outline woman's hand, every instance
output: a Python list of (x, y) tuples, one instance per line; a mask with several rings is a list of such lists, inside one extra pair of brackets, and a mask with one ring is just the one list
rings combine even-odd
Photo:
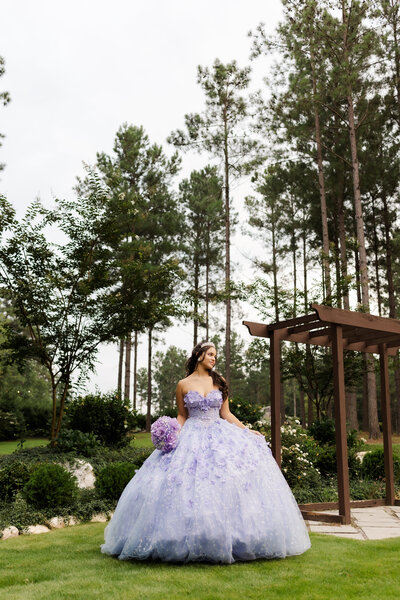
[(264, 437), (263, 434), (256, 430), (249, 429), (250, 432), (255, 435), (259, 436)]

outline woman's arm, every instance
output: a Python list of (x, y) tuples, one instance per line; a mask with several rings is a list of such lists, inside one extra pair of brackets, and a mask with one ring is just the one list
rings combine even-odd
[[(231, 412), (229, 408), (229, 402), (228, 398), (226, 398), (223, 403), (220, 410), (220, 414), (222, 418), (233, 424), (234, 424), (240, 428), (245, 429), (246, 429), (245, 425), (238, 419)], [(263, 435), (259, 432), (254, 430), (250, 430), (252, 434), (253, 433), (257, 435)]]
[(188, 417), (188, 413), (187, 409), (184, 404), (184, 398), (183, 387), (181, 383), (182, 382), (179, 382), (176, 389), (176, 398), (177, 402), (178, 414), (177, 419), (180, 425), (183, 426), (185, 422)]

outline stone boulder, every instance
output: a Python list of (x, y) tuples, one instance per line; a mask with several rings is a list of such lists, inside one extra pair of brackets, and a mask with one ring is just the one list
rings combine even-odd
[(2, 535), (1, 539), (3, 540), (11, 538), (16, 537), (19, 535), (19, 530), (14, 526), (9, 526), (2, 531)]
[(95, 477), (92, 465), (88, 462), (81, 459), (78, 459), (75, 463), (71, 464), (67, 462), (61, 465), (66, 469), (72, 474), (77, 477), (77, 484), (80, 489), (85, 488), (94, 489)]
[(27, 534), (37, 534), (46, 533), (50, 531), (51, 530), (47, 527), (43, 525), (31, 525), (33, 526), (29, 526), (26, 531)]

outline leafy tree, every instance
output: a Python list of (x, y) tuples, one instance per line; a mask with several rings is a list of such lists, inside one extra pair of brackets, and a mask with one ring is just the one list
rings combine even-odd
[(175, 395), (177, 382), (185, 376), (185, 364), (188, 357), (185, 351), (172, 345), (164, 352), (160, 351), (156, 352), (155, 357), (154, 380), (157, 387), (156, 395), (158, 403), (158, 409), (161, 414), (170, 409), (176, 407), (176, 400)]
[[(114, 291), (110, 292), (107, 266), (109, 255), (105, 242), (105, 229), (107, 201), (106, 193), (96, 179), (92, 178), (90, 182), (91, 194), (76, 201), (57, 200), (55, 209), (47, 210), (37, 200), (30, 206), (23, 220), (18, 222), (10, 205), (3, 197), (0, 204), (2, 231), (0, 250), (0, 282), (11, 295), (17, 315), (23, 327), (28, 329), (32, 350), (48, 371), (52, 390), (52, 408), (51, 441), (55, 441), (60, 431), (67, 395), (77, 374), (84, 376), (94, 368), (97, 347), (101, 343), (114, 338), (119, 332), (109, 315)], [(57, 242), (51, 242), (45, 237), (50, 227), (54, 229), (53, 238)]]
[(230, 381), (231, 345), (231, 261), (230, 257), (231, 235), (231, 187), (233, 179), (252, 169), (260, 160), (257, 142), (249, 136), (246, 130), (246, 124), (249, 114), (247, 101), (241, 93), (248, 88), (250, 81), (250, 67), (240, 69), (235, 61), (223, 65), (217, 58), (211, 68), (198, 66), (198, 81), (206, 96), (204, 113), (194, 113), (185, 115), (186, 130), (177, 130), (169, 136), (168, 141), (185, 151), (193, 149), (199, 152), (205, 151), (223, 163), (225, 234), (225, 296), (226, 314), (225, 337), (226, 369), (226, 380)]
[[(129, 331), (125, 348), (126, 360), (125, 396), (129, 397), (131, 336), (129, 329), (138, 333), (147, 330), (149, 354), (147, 403), (147, 429), (150, 430), (151, 406), (151, 363), (153, 331), (167, 326), (172, 316), (179, 314), (181, 307), (175, 295), (179, 282), (184, 275), (177, 256), (182, 228), (182, 215), (178, 209), (176, 195), (172, 192), (171, 183), (179, 168), (180, 161), (176, 153), (168, 159), (161, 146), (151, 143), (143, 128), (123, 124), (117, 132), (112, 156), (100, 152), (97, 156), (97, 166), (105, 182), (112, 192), (107, 216), (113, 236), (110, 241), (113, 252), (112, 275), (115, 288), (114, 303), (112, 310), (115, 320), (120, 321), (121, 329)], [(85, 182), (78, 182), (81, 187)]]
[[(194, 328), (193, 341), (193, 347), (198, 343), (198, 326), (204, 321), (206, 340), (209, 336), (209, 309), (210, 301), (219, 299), (220, 295), (217, 289), (219, 279), (218, 275), (213, 282), (213, 273), (223, 267), (222, 259), (224, 218), (222, 193), (223, 189), (216, 167), (207, 166), (200, 171), (193, 171), (188, 179), (184, 179), (179, 185), (181, 201), (186, 211), (186, 220), (184, 238), (184, 262), (190, 278), (188, 294), (193, 308), (193, 324)], [(203, 311), (203, 299), (205, 307)]]

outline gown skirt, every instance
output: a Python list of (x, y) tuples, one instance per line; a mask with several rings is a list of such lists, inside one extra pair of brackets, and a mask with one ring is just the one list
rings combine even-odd
[(121, 560), (146, 559), (185, 563), (195, 561), (218, 563), (278, 558), (301, 554), (311, 547), (309, 535), (296, 501), (264, 438), (221, 419), (219, 412), (222, 402), (221, 390), (213, 390), (205, 397), (196, 391), (189, 391), (184, 399), (189, 415), (180, 433), (177, 447), (167, 454), (155, 449), (124, 489), (112, 518), (105, 530), (105, 543), (100, 547), (103, 553), (116, 556)]

